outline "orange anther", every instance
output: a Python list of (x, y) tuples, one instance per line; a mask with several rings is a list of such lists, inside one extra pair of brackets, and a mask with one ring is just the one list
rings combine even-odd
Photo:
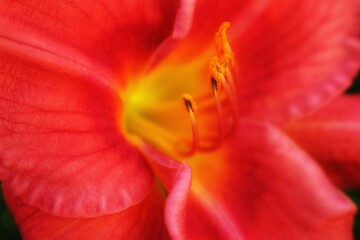
[(217, 89), (215, 90), (220, 91), (221, 86), (221, 82), (223, 82), (225, 69), (224, 66), (219, 63), (219, 59), (218, 57), (214, 57), (210, 59), (209, 63), (209, 67), (211, 84), (211, 88), (213, 91), (215, 86), (216, 88)]
[(221, 64), (225, 70), (226, 72), (227, 68), (231, 67), (235, 67), (235, 63), (234, 54), (225, 54), (221, 56), (219, 60), (219, 64)]
[(186, 107), (189, 112), (191, 110), (192, 112), (196, 111), (197, 107), (194, 100), (193, 99), (191, 95), (187, 94), (183, 94), (183, 99)]
[(233, 54), (232, 50), (228, 41), (227, 34), (227, 30), (229, 29), (230, 25), (230, 23), (228, 22), (224, 22), (219, 28), (218, 32), (215, 35), (215, 41), (217, 53), (219, 57), (223, 56), (224, 54), (233, 55)]

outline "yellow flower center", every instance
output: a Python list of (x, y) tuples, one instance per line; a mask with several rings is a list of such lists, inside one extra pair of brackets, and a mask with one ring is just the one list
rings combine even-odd
[(190, 157), (198, 153), (212, 151), (220, 147), (223, 141), (234, 129), (237, 115), (236, 102), (236, 95), (234, 79), (235, 59), (227, 38), (227, 30), (231, 24), (224, 22), (215, 35), (215, 50), (210, 47), (189, 61), (186, 57), (186, 53), (194, 49), (186, 45), (180, 47), (160, 63), (149, 73), (140, 77), (131, 83), (121, 95), (124, 101), (124, 111), (122, 117), (122, 127), (131, 141), (135, 143), (143, 141), (165, 153), (180, 160)]

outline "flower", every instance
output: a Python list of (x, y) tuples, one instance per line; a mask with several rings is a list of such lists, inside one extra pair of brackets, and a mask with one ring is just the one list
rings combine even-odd
[(358, 37), (359, 2), (355, 0), (338, 1), (242, 1), (143, 1), (8, 1), (0, 2), (0, 49), (1, 53), (0, 88), (0, 177), (5, 197), (25, 239), (212, 239), (350, 239), (352, 218), (356, 208), (328, 179), (312, 158), (275, 126), (283, 127), (300, 142), (293, 127), (285, 128), (286, 124), (319, 108), (339, 94), (349, 85), (359, 66), (360, 45)]

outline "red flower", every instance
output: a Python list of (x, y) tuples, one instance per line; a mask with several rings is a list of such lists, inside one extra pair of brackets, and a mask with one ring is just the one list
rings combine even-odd
[[(359, 18), (360, 5), (357, 0), (297, 1), (293, 0), (245, 1), (160, 1), (5, 1), (0, 1), (0, 143), (0, 178), (5, 196), (25, 239), (212, 239), (351, 239), (351, 224), (356, 207), (329, 182), (314, 160), (274, 126), (284, 127), (298, 142), (319, 158), (336, 160), (335, 164), (342, 166), (341, 157), (358, 163), (358, 114), (330, 105), (332, 112), (330, 125), (326, 108), (309, 120), (286, 125), (291, 121), (307, 115), (321, 107), (349, 86), (360, 65)], [(327, 152), (328, 135), (339, 141), (340, 148)], [(352, 145), (342, 145), (347, 138), (352, 140)], [(321, 133), (319, 138), (313, 134), (315, 129)], [(342, 118), (335, 115), (340, 112), (347, 114)], [(227, 25), (226, 20), (232, 23), (226, 34)]]

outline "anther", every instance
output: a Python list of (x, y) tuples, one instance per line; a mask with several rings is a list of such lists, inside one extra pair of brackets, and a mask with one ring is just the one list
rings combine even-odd
[(192, 96), (191, 96), (187, 94), (183, 94), (183, 100), (188, 113), (189, 113), (190, 120), (192, 127), (192, 134), (193, 138), (192, 140), (192, 144), (189, 150), (179, 152), (182, 156), (186, 157), (191, 156), (197, 152), (199, 147), (199, 133), (197, 124), (194, 112), (195, 112), (197, 108)]
[(234, 55), (227, 37), (227, 30), (229, 29), (230, 25), (230, 23), (228, 22), (224, 22), (219, 28), (218, 32), (215, 35), (215, 41), (217, 53), (219, 57), (220, 57), (226, 54), (234, 58)]
[(215, 79), (216, 81), (220, 81), (220, 80), (223, 76), (223, 74), (225, 70), (224, 65), (221, 65), (218, 57), (214, 57), (210, 59), (209, 64), (209, 69), (211, 77)]
[(192, 111), (192, 112), (196, 111), (197, 107), (191, 95), (187, 94), (183, 94), (183, 99), (186, 107), (188, 111)]
[(210, 59), (209, 65), (210, 75), (211, 73), (212, 82), (215, 81), (217, 82), (217, 86), (223, 86), (226, 94), (230, 100), (231, 104), (235, 103), (235, 99), (234, 88), (232, 87), (232, 83), (229, 84), (225, 76), (226, 76), (226, 71), (229, 69), (225, 65), (220, 63), (220, 59), (217, 57), (212, 57), (214, 58)]

